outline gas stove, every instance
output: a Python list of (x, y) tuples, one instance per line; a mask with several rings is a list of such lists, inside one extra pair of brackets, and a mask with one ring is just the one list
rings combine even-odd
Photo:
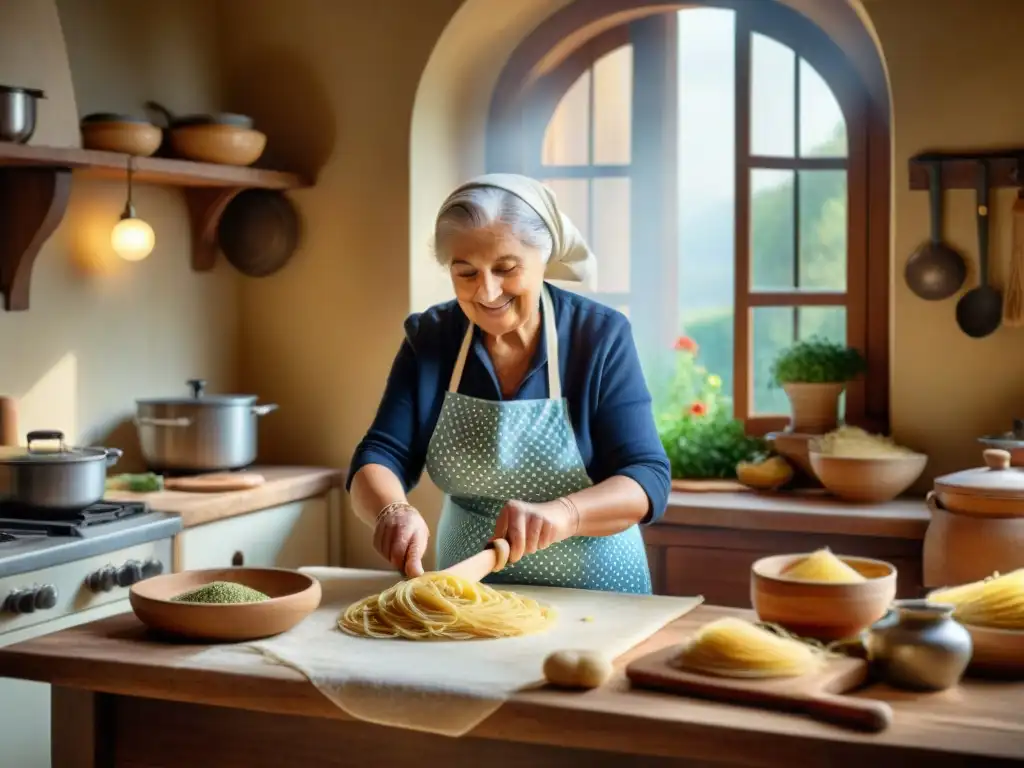
[(142, 502), (100, 502), (85, 509), (68, 512), (41, 511), (20, 506), (0, 505), (0, 577), (33, 571), (173, 536), (183, 528), (178, 515), (151, 510)]

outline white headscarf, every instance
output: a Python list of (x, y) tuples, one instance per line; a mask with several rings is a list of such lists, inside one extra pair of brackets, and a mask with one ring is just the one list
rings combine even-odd
[(551, 189), (537, 180), (518, 174), (496, 173), (482, 175), (470, 180), (454, 190), (441, 208), (443, 211), (450, 199), (461, 191), (476, 187), (494, 187), (506, 190), (520, 198), (538, 214), (548, 227), (553, 241), (552, 251), (546, 263), (545, 277), (550, 279), (592, 285), (596, 279), (596, 258), (575, 225), (559, 208), (555, 195)]

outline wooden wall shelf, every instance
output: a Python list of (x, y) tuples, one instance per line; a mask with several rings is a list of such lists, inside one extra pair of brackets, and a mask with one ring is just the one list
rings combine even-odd
[[(32, 266), (41, 248), (61, 223), (70, 197), (72, 173), (94, 178), (126, 179), (129, 156), (119, 153), (63, 147), (44, 147), (0, 142), (0, 267), (0, 288), (7, 311), (28, 310)], [(197, 272), (213, 269), (218, 248), (216, 239), (217, 227), (227, 204), (243, 190), (255, 188), (284, 191), (312, 186), (313, 181), (297, 174), (253, 168), (194, 162), (176, 159), (135, 157), (133, 161), (132, 183), (183, 187), (193, 235), (192, 266)]]
[(989, 159), (989, 179), (991, 188), (1010, 187), (1024, 187), (1024, 148), (972, 152), (929, 152), (916, 155), (909, 160), (909, 185), (911, 190), (927, 190), (929, 186), (928, 166), (936, 160), (942, 163), (941, 176), (943, 189), (975, 189), (977, 181), (977, 161), (981, 159)]

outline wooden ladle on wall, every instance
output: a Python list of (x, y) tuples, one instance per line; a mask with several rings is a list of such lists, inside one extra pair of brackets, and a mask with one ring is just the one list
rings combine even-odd
[(906, 262), (905, 271), (905, 280), (912, 293), (925, 300), (942, 300), (950, 297), (960, 290), (966, 278), (966, 267), (962, 255), (942, 240), (942, 198), (941, 161), (934, 161), (928, 165), (931, 230), (930, 239), (919, 245)]

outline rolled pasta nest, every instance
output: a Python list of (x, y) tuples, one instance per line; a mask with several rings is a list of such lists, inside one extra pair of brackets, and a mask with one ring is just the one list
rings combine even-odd
[(369, 596), (349, 606), (338, 620), (339, 629), (353, 636), (385, 639), (398, 638), (413, 640), (461, 640), (511, 637), (537, 633), (546, 630), (555, 620), (556, 614), (553, 608), (513, 592), (500, 590), (447, 573), (430, 572), (417, 577), (403, 581), (378, 594)]
[(928, 602), (954, 605), (954, 618), (964, 624), (987, 628), (1024, 631), (1024, 569), (1018, 569), (1003, 575), (996, 573), (982, 580), (955, 587), (944, 588), (931, 592), (927, 598)]
[(675, 665), (683, 670), (725, 677), (756, 679), (794, 677), (818, 671), (829, 658), (839, 657), (825, 647), (796, 637), (773, 625), (761, 626), (733, 617), (726, 617), (702, 626), (674, 659)]

